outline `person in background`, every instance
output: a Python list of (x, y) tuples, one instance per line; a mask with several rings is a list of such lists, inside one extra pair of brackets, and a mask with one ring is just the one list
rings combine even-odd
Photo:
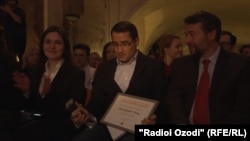
[(23, 56), (22, 66), (24, 73), (25, 71), (28, 75), (28, 72), (31, 70), (29, 69), (33, 69), (37, 67), (38, 67), (39, 63), (40, 56), (39, 55), (39, 47), (35, 46), (33, 47), (31, 47), (27, 49)]
[(234, 51), (234, 50), (236, 43), (237, 39), (235, 35), (234, 36), (231, 32), (227, 31), (223, 31), (225, 30), (221, 31), (221, 35), (220, 38), (219, 43), (222, 48), (227, 51)]
[(35, 116), (27, 123), (16, 131), (13, 140), (28, 141), (40, 140), (43, 141), (68, 141), (75, 132), (75, 127), (70, 118), (70, 110), (71, 101), (77, 101), (82, 104), (83, 104), (81, 97), (85, 97), (84, 84), (85, 77), (84, 72), (73, 64), (71, 57), (71, 48), (67, 32), (62, 27), (56, 26), (49, 26), (44, 32), (41, 38), (39, 46), (40, 56), (39, 67), (32, 72), (29, 78), (23, 73), (19, 72), (13, 72), (13, 79), (15, 82), (15, 86), (23, 91), (23, 96), (27, 98), (26, 108), (24, 109), (24, 113), (30, 113)]
[(117, 141), (134, 141), (134, 134), (123, 131), (120, 137), (115, 137), (112, 131), (117, 130), (99, 122), (118, 93), (124, 93), (133, 96), (137, 96), (157, 100), (160, 104), (154, 113), (148, 117), (143, 117), (140, 124), (151, 124), (151, 125), (161, 122), (157, 119), (161, 114), (161, 105), (166, 93), (167, 79), (164, 70), (164, 64), (159, 60), (150, 58), (139, 51), (137, 48), (139, 44), (139, 38), (136, 26), (128, 21), (121, 21), (114, 25), (111, 31), (112, 45), (114, 47), (117, 54), (117, 58), (100, 64), (96, 72), (93, 84), (92, 97), (85, 110), (83, 107), (73, 111), (71, 117), (73, 122), (83, 128), (89, 117), (87, 114), (81, 114), (87, 111), (96, 117), (98, 121), (97, 125), (91, 129), (85, 128), (72, 140), (75, 141), (112, 141), (117, 139)]
[(221, 33), (221, 20), (215, 15), (205, 11), (199, 11), (183, 19), (185, 23), (184, 29), (185, 37), (185, 42), (188, 46), (192, 46), (196, 49), (197, 53), (192, 55), (188, 55), (183, 57), (177, 58), (173, 61), (173, 68), (171, 80), (165, 102), (166, 113), (166, 122), (170, 124), (199, 124), (203, 125), (214, 124), (250, 124), (250, 108), (249, 101), (250, 97), (249, 93), (250, 89), (249, 85), (249, 80), (245, 81), (245, 71), (247, 64), (245, 58), (235, 53), (226, 51), (220, 47), (219, 41)]
[(12, 52), (18, 57), (18, 61), (22, 64), (22, 57), (25, 51), (26, 45), (26, 14), (24, 10), (18, 6), (18, 0), (3, 0), (1, 4), (0, 5), (0, 12), (2, 12), (1, 16), (2, 15), (1, 19), (2, 21), (2, 25), (4, 29), (5, 33), (5, 37), (8, 45), (8, 49)]
[(158, 42), (160, 41), (156, 41), (150, 48), (148, 54), (149, 57), (155, 59), (160, 59), (160, 50), (159, 43)]
[(245, 57), (249, 57), (250, 55), (250, 44), (246, 44), (241, 46), (239, 51), (241, 55)]
[(112, 46), (111, 45), (112, 42), (109, 42), (105, 44), (103, 48), (102, 56), (102, 60), (103, 62), (111, 60), (111, 59), (116, 58), (116, 53), (114, 47)]
[(88, 45), (84, 44), (77, 44), (73, 46), (73, 49), (74, 61), (78, 67), (82, 69), (83, 71), (84, 69), (85, 75), (85, 88), (92, 89), (92, 84), (94, 77), (95, 71), (96, 69), (92, 67), (90, 67), (88, 59), (90, 55), (90, 47)]
[(181, 38), (175, 35), (169, 34), (162, 36), (159, 42), (159, 47), (161, 48), (162, 56), (160, 58), (164, 63), (165, 64), (165, 68), (166, 74), (168, 78), (169, 81), (172, 71), (172, 62), (173, 62), (175, 58), (183, 56), (182, 43)]
[(97, 68), (101, 62), (102, 60), (101, 56), (96, 52), (92, 52), (91, 54), (90, 52), (89, 59), (89, 65), (94, 68)]
[(78, 67), (82, 69), (85, 73), (85, 82), (86, 96), (84, 104), (85, 106), (87, 105), (89, 100), (91, 96), (91, 92), (92, 86), (93, 81), (96, 69), (97, 68), (90, 67), (88, 60), (90, 53), (90, 47), (88, 45), (84, 44), (77, 44), (73, 46), (73, 51), (74, 61)]

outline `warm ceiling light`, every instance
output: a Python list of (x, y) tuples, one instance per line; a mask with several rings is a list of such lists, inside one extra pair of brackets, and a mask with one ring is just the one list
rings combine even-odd
[(75, 14), (66, 14), (66, 17), (67, 21), (72, 22), (78, 21), (77, 20), (81, 17), (79, 15)]

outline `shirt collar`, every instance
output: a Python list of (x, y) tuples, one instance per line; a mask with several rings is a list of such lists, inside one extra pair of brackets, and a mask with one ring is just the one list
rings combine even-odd
[[(61, 59), (55, 67), (54, 70), (50, 70), (51, 71), (53, 71), (49, 73), (52, 73), (57, 70), (61, 67), (64, 61), (64, 59)], [(49, 69), (48, 65), (48, 61), (46, 61), (45, 66), (46, 73), (47, 72), (49, 72)]]
[(211, 63), (215, 64), (216, 61), (218, 57), (220, 50), (221, 50), (219, 46), (214, 53), (208, 58), (201, 58), (200, 62), (201, 61), (205, 59), (209, 59)]
[(128, 65), (132, 63), (136, 60), (138, 53), (138, 49), (135, 54), (130, 60), (129, 62), (125, 63), (120, 62), (118, 59), (118, 57), (116, 60), (119, 65), (123, 65), (128, 64)]

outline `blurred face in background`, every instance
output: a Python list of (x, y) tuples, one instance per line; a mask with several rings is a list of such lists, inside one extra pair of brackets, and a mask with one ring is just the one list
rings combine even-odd
[(221, 35), (219, 42), (221, 47), (225, 50), (228, 51), (232, 51), (233, 50), (233, 46), (230, 41), (230, 36), (228, 35)]
[(99, 54), (95, 53), (91, 53), (89, 57), (89, 65), (92, 67), (97, 68), (101, 61), (101, 58)]
[(106, 54), (107, 60), (110, 60), (116, 57), (116, 52), (114, 47), (110, 45), (107, 47)]
[(173, 58), (181, 57), (183, 54), (182, 45), (182, 41), (179, 39), (175, 38), (175, 40), (174, 38), (171, 44), (168, 48), (166, 47), (165, 46), (164, 51), (169, 57), (175, 59)]
[(241, 53), (244, 57), (250, 57), (250, 47), (246, 47), (248, 48), (244, 48)]
[(76, 48), (78, 49), (74, 49), (73, 53), (74, 55), (74, 60), (77, 66), (80, 66), (78, 67), (82, 68), (88, 64), (88, 58), (87, 54), (85, 50), (80, 49)]
[(27, 62), (28, 66), (33, 66), (38, 65), (39, 61), (39, 57), (40, 59), (39, 54), (39, 49), (37, 48), (32, 48), (28, 54), (27, 57)]

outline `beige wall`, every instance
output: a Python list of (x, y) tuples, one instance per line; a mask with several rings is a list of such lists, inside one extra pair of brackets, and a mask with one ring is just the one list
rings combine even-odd
[(44, 26), (43, 6), (43, 0), (22, 0), (20, 1), (19, 2), (19, 6), (24, 9), (26, 14), (27, 32), (27, 48), (32, 46), (36, 46), (38, 44), (40, 35), (43, 31)]
[(63, 1), (61, 0), (44, 0), (44, 29), (45, 29), (50, 26), (53, 25), (59, 26), (63, 26)]
[[(80, 19), (74, 23), (73, 30), (74, 37), (73, 38), (75, 43), (86, 43), (91, 47), (92, 51), (96, 51), (101, 54), (103, 45), (110, 40), (110, 28), (117, 22), (123, 20), (129, 20), (135, 24), (138, 28), (140, 39), (139, 49), (146, 54), (151, 46), (162, 34), (167, 33), (175, 34), (185, 38), (182, 30), (183, 26), (183, 20), (186, 16), (199, 10), (205, 10), (216, 14), (222, 21), (222, 28), (233, 32), (237, 37), (237, 46), (250, 42), (250, 14), (246, 14), (250, 12), (249, 6), (250, 1), (243, 0), (233, 1), (222, 0), (218, 1), (182, 0), (101, 0), (23, 0), (19, 2), (27, 12), (28, 22), (28, 36), (29, 46), (37, 41), (37, 36), (43, 27), (46, 27), (51, 24), (65, 25), (65, 14), (70, 13), (75, 13), (79, 15)], [(188, 54), (187, 49), (185, 46), (184, 51)], [(45, 5), (44, 12), (43, 11), (43, 4)], [(223, 8), (219, 7), (223, 4)]]
[(81, 13), (81, 17), (77, 23), (76, 36), (76, 42), (79, 43), (86, 43), (90, 46), (92, 51), (99, 52), (97, 53), (102, 54), (102, 49), (105, 43), (111, 40), (110, 35), (110, 31), (113, 25), (119, 21), (124, 20), (130, 20), (130, 18), (135, 11), (141, 7), (147, 0), (95, 0), (95, 3), (93, 3), (93, 0), (85, 0), (84, 3), (85, 7), (84, 9), (84, 13)]

